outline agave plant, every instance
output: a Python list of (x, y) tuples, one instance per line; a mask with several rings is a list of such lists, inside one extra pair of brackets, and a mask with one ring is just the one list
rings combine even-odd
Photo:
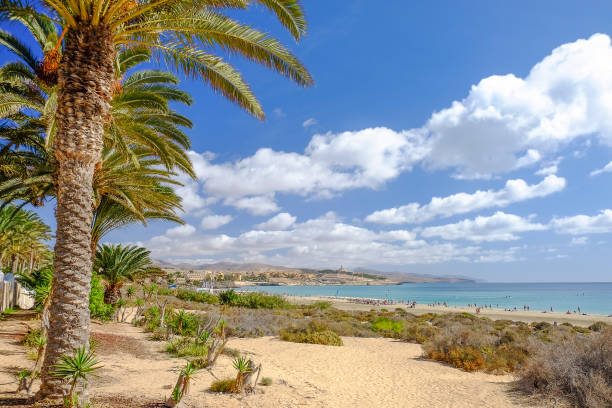
[(75, 405), (75, 390), (80, 380), (85, 388), (88, 380), (95, 372), (103, 367), (96, 358), (93, 350), (88, 350), (83, 346), (75, 351), (72, 356), (62, 355), (60, 358), (61, 363), (54, 365), (52, 371), (52, 375), (57, 378), (68, 381), (70, 385), (69, 391), (67, 397), (71, 407)]

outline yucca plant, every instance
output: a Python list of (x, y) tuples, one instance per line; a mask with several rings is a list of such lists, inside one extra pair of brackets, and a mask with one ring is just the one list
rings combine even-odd
[(76, 396), (75, 391), (80, 380), (85, 389), (88, 380), (96, 371), (102, 368), (97, 359), (93, 350), (89, 350), (84, 346), (75, 351), (72, 356), (62, 355), (60, 358), (61, 363), (54, 365), (51, 372), (54, 377), (67, 381), (70, 385), (69, 391), (67, 397), (71, 407), (75, 405)]
[(193, 377), (198, 369), (192, 362), (187, 362), (186, 366), (181, 371), (177, 382), (172, 392), (170, 397), (167, 402), (167, 406), (174, 407), (178, 405), (184, 396), (188, 395), (190, 388), (190, 383)]
[(253, 364), (252, 360), (248, 359), (244, 356), (239, 356), (233, 360), (233, 367), (238, 371), (235, 383), (233, 393), (242, 393), (245, 387), (245, 377), (253, 371)]

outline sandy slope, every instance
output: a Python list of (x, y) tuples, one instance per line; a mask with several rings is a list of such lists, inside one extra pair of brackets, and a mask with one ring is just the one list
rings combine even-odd
[[(392, 407), (486, 407), (499, 408), (529, 406), (534, 405), (511, 395), (510, 376), (494, 376), (481, 373), (468, 373), (437, 363), (420, 359), (421, 346), (384, 339), (343, 338), (345, 346), (337, 347), (289, 343), (270, 337), (255, 339), (233, 339), (228, 345), (249, 354), (255, 361), (263, 363), (263, 376), (273, 378), (274, 384), (269, 387), (260, 387), (256, 394), (244, 398), (213, 394), (207, 391), (214, 377), (204, 370), (196, 374), (194, 387), (187, 401), (190, 407)], [(162, 400), (168, 396), (180, 369), (184, 364), (183, 360), (170, 358), (162, 351), (163, 343), (150, 342), (141, 330), (125, 324), (109, 324), (104, 326), (94, 325), (94, 332), (103, 333), (104, 339), (99, 350), (99, 358), (105, 366), (92, 386), (94, 395), (122, 394), (144, 399)], [(31, 365), (23, 356), (23, 349), (15, 343), (14, 333), (22, 330), (13, 322), (0, 322), (0, 395), (16, 388), (10, 373), (15, 367)], [(220, 378), (235, 376), (230, 358), (222, 356), (213, 373)]]

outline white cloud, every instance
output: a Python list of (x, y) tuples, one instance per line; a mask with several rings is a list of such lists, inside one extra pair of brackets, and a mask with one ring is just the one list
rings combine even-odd
[(273, 194), (268, 196), (260, 196), (237, 198), (227, 198), (224, 202), (224, 204), (232, 206), (238, 209), (245, 210), (254, 215), (266, 215), (277, 211), (280, 209), (275, 202)]
[(531, 223), (528, 219), (515, 215), (498, 212), (491, 216), (479, 216), (472, 220), (468, 219), (461, 221), (457, 223), (431, 227), (426, 228), (421, 231), (421, 235), (426, 238), (437, 237), (447, 240), (465, 240), (477, 242), (508, 241), (515, 240), (520, 238), (514, 234), (521, 232), (543, 230), (547, 228), (544, 225)]
[(501, 76), (497, 75), (486, 78), (473, 86), (468, 96), (461, 101), (453, 102), (450, 108), (435, 113), (425, 126), (433, 144), (431, 153), (426, 160), (432, 168), (456, 168), (459, 175), (465, 178), (489, 177), (493, 174), (504, 172), (535, 162), (545, 155), (554, 151), (578, 137), (596, 133), (604, 144), (612, 145), (612, 117), (609, 113), (612, 109), (612, 77), (609, 73), (609, 68), (612, 64), (612, 49), (608, 35), (597, 34), (586, 40), (580, 40), (560, 46), (536, 65), (524, 79), (511, 74)]
[(583, 236), (581, 237), (573, 237), (571, 241), (571, 245), (585, 245), (587, 244), (589, 240), (588, 237)]
[(317, 124), (319, 122), (314, 118), (310, 118), (306, 120), (302, 123), (303, 128), (304, 127), (307, 127), (312, 126)]
[(558, 168), (559, 164), (563, 158), (561, 157), (556, 158), (556, 159), (544, 164), (543, 165), (539, 170), (534, 173), (537, 175), (542, 176), (546, 176), (556, 174), (559, 170)]
[(612, 161), (610, 161), (610, 162), (603, 167), (603, 168), (595, 170), (590, 173), (590, 176), (595, 176), (604, 173), (608, 172), (612, 172)]
[(612, 210), (607, 209), (594, 216), (580, 215), (553, 219), (550, 224), (555, 230), (561, 233), (565, 233), (575, 235), (606, 233), (612, 233)]
[(187, 224), (183, 225), (182, 225), (172, 228), (171, 228), (166, 231), (166, 235), (169, 237), (176, 237), (181, 238), (193, 235), (195, 233), (196, 229), (196, 228), (191, 225)]
[[(274, 201), (275, 192), (324, 198), (333, 196), (335, 192), (358, 188), (377, 188), (409, 168), (426, 154), (421, 136), (407, 132), (398, 132), (385, 128), (373, 128), (349, 133), (315, 135), (307, 147), (304, 154), (277, 151), (267, 148), (260, 149), (252, 156), (233, 162), (213, 163), (215, 156), (209, 152), (201, 153), (189, 152), (202, 191), (212, 197), (225, 198), (225, 204), (257, 214), (267, 214), (279, 210)], [(198, 188), (189, 190), (190, 200), (202, 204), (204, 199), (197, 194)], [(258, 210), (251, 203), (261, 204), (265, 200), (265, 209)], [(199, 207), (195, 204), (189, 208)]]
[(538, 184), (529, 185), (522, 179), (508, 180), (503, 188), (499, 190), (479, 190), (472, 194), (460, 193), (444, 197), (433, 197), (428, 204), (423, 205), (412, 203), (399, 207), (377, 211), (367, 216), (365, 220), (369, 222), (385, 224), (420, 223), (426, 222), (436, 218), (443, 218), (488, 208), (509, 206), (509, 204), (549, 195), (564, 189), (566, 184), (565, 179), (550, 174)]
[(280, 108), (274, 108), (272, 112), (276, 117), (283, 118), (287, 116), (285, 112)]
[(256, 225), (256, 228), (260, 230), (265, 230), (278, 231), (285, 230), (290, 227), (294, 224), (297, 218), (288, 213), (284, 212), (276, 215), (265, 222)]
[(344, 223), (335, 213), (330, 212), (322, 216), (292, 225), (289, 230), (278, 231), (268, 230), (251, 230), (234, 237), (223, 234), (193, 236), (186, 240), (163, 235), (154, 237), (142, 244), (152, 251), (155, 258), (181, 258), (179, 257), (230, 259), (238, 261), (253, 261), (292, 266), (328, 267), (342, 264), (357, 266), (377, 265), (384, 263), (391, 265), (426, 264), (454, 261), (471, 262), (513, 261), (515, 249), (488, 249), (473, 245), (464, 246), (453, 243), (430, 243), (418, 238), (416, 232), (400, 230), (379, 232)]
[(199, 227), (206, 230), (211, 230), (216, 229), (231, 222), (233, 219), (233, 217), (229, 215), (208, 215), (203, 217)]

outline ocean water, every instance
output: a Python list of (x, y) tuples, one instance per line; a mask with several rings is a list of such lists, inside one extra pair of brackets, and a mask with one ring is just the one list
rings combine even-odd
[(582, 313), (612, 315), (612, 282), (607, 283), (478, 283), (408, 283), (400, 285), (378, 286), (265, 286), (249, 287), (248, 290), (260, 291), (270, 293), (303, 296), (333, 296), (390, 299), (397, 301), (417, 301), (420, 305), (446, 301), (449, 306), (465, 306), (469, 304), (490, 305), (495, 308), (516, 308), (523, 311), (523, 305), (529, 305), (531, 311), (549, 310), (551, 306), (555, 312), (575, 311), (580, 306)]

